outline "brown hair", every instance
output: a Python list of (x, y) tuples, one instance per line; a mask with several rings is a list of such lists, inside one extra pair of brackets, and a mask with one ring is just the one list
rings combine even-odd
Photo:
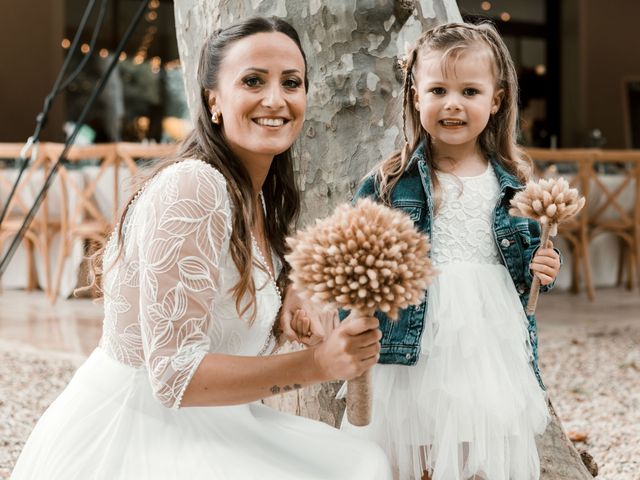
[[(237, 41), (258, 33), (280, 32), (286, 35), (294, 41), (300, 50), (305, 64), (304, 81), (305, 91), (308, 91), (307, 62), (298, 34), (290, 24), (279, 18), (253, 17), (215, 32), (208, 37), (201, 49), (197, 74), (200, 93), (194, 129), (182, 143), (175, 156), (162, 161), (148, 178), (152, 177), (166, 167), (184, 159), (195, 158), (205, 161), (221, 172), (225, 179), (233, 213), (230, 246), (231, 256), (240, 274), (238, 282), (232, 288), (238, 314), (242, 315), (253, 306), (252, 319), (255, 319), (255, 297), (256, 287), (253, 280), (251, 267), (255, 261), (252, 252), (251, 226), (256, 216), (251, 179), (243, 165), (233, 154), (226, 143), (219, 126), (212, 123), (208, 102), (208, 92), (217, 87), (218, 73), (229, 45)], [(284, 266), (279, 279), (281, 286), (286, 278), (289, 270), (284, 257), (286, 250), (285, 240), (298, 218), (300, 207), (300, 193), (294, 177), (292, 146), (284, 152), (275, 156), (262, 188), (263, 196), (269, 216), (269, 221), (265, 223), (266, 236), (269, 244), (274, 250)], [(119, 252), (114, 264), (122, 254), (124, 245), (123, 230), (124, 221), (134, 198), (134, 193), (121, 215), (118, 231)], [(105, 247), (93, 256), (93, 285), (97, 284), (95, 275), (102, 274), (99, 263)], [(248, 305), (241, 305), (242, 300), (247, 292), (251, 300)]]
[(385, 160), (374, 170), (383, 202), (389, 203), (391, 193), (407, 167), (412, 153), (421, 142), (425, 142), (426, 155), (433, 187), (436, 209), (439, 204), (439, 185), (435, 172), (437, 168), (433, 159), (431, 139), (429, 133), (421, 126), (419, 113), (414, 107), (414, 68), (420, 53), (430, 51), (442, 52), (445, 64), (456, 61), (465, 50), (479, 46), (487, 48), (491, 55), (497, 89), (503, 90), (503, 97), (499, 110), (491, 116), (487, 125), (478, 138), (479, 145), (483, 154), (493, 153), (499, 163), (522, 182), (526, 182), (531, 174), (533, 164), (516, 142), (518, 114), (518, 86), (515, 68), (507, 48), (500, 36), (490, 23), (470, 24), (451, 23), (438, 26), (422, 34), (411, 51), (407, 60), (403, 88), (403, 105), (402, 109), (404, 144), (403, 148)]

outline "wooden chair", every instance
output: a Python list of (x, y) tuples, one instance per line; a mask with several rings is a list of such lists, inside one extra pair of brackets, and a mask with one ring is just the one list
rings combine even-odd
[[(558, 175), (558, 168), (574, 172), (573, 174), (560, 174), (567, 178), (571, 186), (578, 189), (585, 198), (589, 198), (591, 182), (589, 173), (593, 170), (593, 163), (597, 155), (596, 151), (592, 149), (527, 149), (527, 152), (535, 162), (550, 162), (550, 167), (543, 170), (537, 169), (535, 176), (547, 178)], [(571, 220), (559, 225), (558, 234), (565, 238), (568, 243), (573, 260), (571, 290), (574, 294), (579, 292), (581, 283), (584, 283), (589, 300), (594, 300), (595, 292), (589, 255), (589, 246), (590, 240), (588, 210), (586, 206), (578, 215)]]
[[(105, 215), (96, 203), (94, 194), (98, 185), (105, 177), (110, 170), (117, 167), (117, 157), (115, 144), (102, 144), (70, 148), (66, 156), (67, 160), (59, 169), (59, 175), (62, 183), (63, 201), (65, 206), (61, 219), (61, 237), (53, 285), (49, 296), (52, 303), (56, 301), (60, 291), (62, 276), (66, 263), (72, 254), (72, 250), (77, 241), (82, 241), (85, 248), (87, 240), (99, 248), (104, 244), (114, 225), (113, 215)], [(89, 159), (97, 162), (97, 173), (94, 177), (89, 179), (81, 173), (73, 175), (75, 163)], [(46, 153), (52, 162), (57, 160), (64, 147), (60, 144), (47, 144)]]
[[(8, 207), (6, 215), (0, 227), (0, 254), (4, 254), (9, 245), (11, 240), (19, 231), (36, 196), (50, 170), (50, 165), (44, 151), (46, 145), (40, 144), (36, 155), (22, 175), (20, 182)], [(50, 193), (44, 200), (26, 232), (22, 241), (27, 253), (27, 290), (32, 290), (38, 288), (39, 284), (36, 266), (36, 253), (38, 253), (43, 263), (44, 279), (44, 284), (40, 285), (46, 293), (50, 293), (51, 286), (50, 269), (50, 239), (52, 234), (61, 227), (60, 217), (51, 216), (49, 211)], [(0, 175), (0, 206), (4, 206), (3, 202), (8, 197), (16, 177)], [(23, 144), (0, 144), (0, 158), (19, 158)], [(26, 154), (31, 155), (33, 147)], [(62, 200), (58, 199), (60, 205)]]
[[(617, 236), (620, 242), (620, 256), (618, 268), (618, 285), (621, 285), (625, 272), (627, 280), (627, 287), (630, 291), (635, 287), (640, 269), (640, 150), (604, 150), (598, 151), (596, 162), (588, 172), (592, 188), (598, 195), (598, 201), (589, 214), (589, 232), (591, 241), (595, 237), (604, 233), (611, 233)], [(601, 176), (597, 174), (596, 165), (603, 167), (608, 171), (615, 172), (609, 175)]]

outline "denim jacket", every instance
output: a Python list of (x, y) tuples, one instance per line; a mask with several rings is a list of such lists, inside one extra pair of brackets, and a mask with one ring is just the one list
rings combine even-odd
[[(508, 213), (509, 202), (515, 193), (523, 188), (522, 184), (492, 157), (490, 157), (500, 188), (500, 196), (494, 211), (493, 227), (495, 240), (503, 263), (509, 271), (524, 309), (528, 301), (530, 287), (533, 278), (529, 265), (540, 243), (540, 228), (538, 223), (524, 218), (514, 217)], [(421, 348), (421, 338), (424, 328), (424, 322), (427, 305), (427, 291), (421, 305), (410, 307), (401, 311), (397, 320), (392, 322), (383, 312), (376, 312), (383, 335), (381, 342), (380, 363), (387, 364), (413, 365), (417, 363)], [(418, 230), (431, 236), (434, 205), (432, 200), (430, 176), (425, 158), (424, 144), (420, 144), (414, 152), (405, 172), (396, 185), (391, 195), (391, 205), (409, 215)], [(535, 315), (529, 315), (528, 324), (530, 357), (533, 369), (542, 388), (544, 388), (538, 366), (538, 354), (537, 329)], [(354, 203), (358, 198), (369, 197), (379, 201), (379, 192), (373, 175), (365, 179), (354, 196)], [(548, 291), (553, 284), (541, 287), (541, 291)], [(348, 312), (340, 311), (340, 318), (344, 319)]]

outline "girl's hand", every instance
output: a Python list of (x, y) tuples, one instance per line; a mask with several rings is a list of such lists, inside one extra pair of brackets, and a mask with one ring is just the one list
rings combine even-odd
[(332, 329), (334, 324), (328, 321), (325, 314), (317, 314), (312, 311), (308, 314), (306, 310), (302, 308), (302, 302), (293, 288), (290, 285), (286, 290), (280, 315), (279, 322), (280, 329), (285, 340), (292, 341), (296, 341), (308, 346), (316, 345), (325, 339), (325, 333)]
[(325, 336), (325, 329), (317, 316), (310, 317), (305, 310), (297, 309), (293, 317), (290, 325), (296, 336), (295, 340), (307, 346), (312, 346), (317, 344), (324, 340)]
[(314, 360), (326, 380), (348, 380), (359, 376), (376, 363), (379, 357), (381, 333), (379, 329), (379, 320), (375, 317), (357, 316), (353, 313), (327, 336), (326, 340), (314, 349)]
[(553, 243), (549, 240), (546, 248), (539, 248), (536, 253), (530, 265), (530, 269), (537, 278), (539, 278), (541, 285), (547, 285), (553, 282), (559, 273), (560, 267), (560, 258), (557, 252), (553, 248)]

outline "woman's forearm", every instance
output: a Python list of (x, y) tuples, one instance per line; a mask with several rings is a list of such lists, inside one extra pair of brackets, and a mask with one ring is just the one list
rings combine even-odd
[(240, 356), (211, 353), (205, 356), (188, 385), (181, 402), (181, 407), (196, 406), (218, 406), (248, 403), (276, 394), (329, 380), (314, 359), (314, 348), (291, 353), (261, 357)]

